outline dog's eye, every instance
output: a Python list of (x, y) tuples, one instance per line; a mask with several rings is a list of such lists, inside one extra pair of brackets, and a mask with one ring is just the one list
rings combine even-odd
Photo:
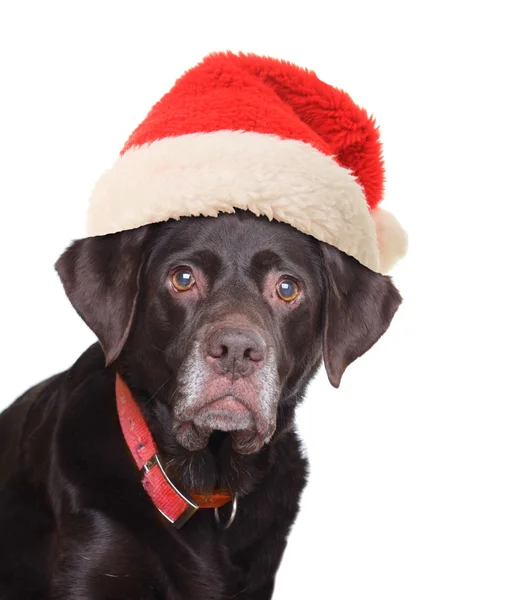
[(287, 278), (282, 278), (277, 285), (277, 293), (280, 298), (286, 302), (291, 302), (298, 296), (299, 292), (299, 287), (297, 283), (291, 279)]
[(173, 286), (176, 291), (181, 292), (187, 291), (193, 287), (195, 283), (195, 279), (194, 276), (190, 270), (186, 268), (181, 268), (174, 272), (172, 276), (172, 282)]

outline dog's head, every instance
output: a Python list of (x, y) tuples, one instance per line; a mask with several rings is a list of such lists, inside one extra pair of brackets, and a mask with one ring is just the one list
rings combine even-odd
[(159, 422), (166, 444), (178, 444), (191, 453), (204, 449), (214, 431), (225, 432), (237, 454), (255, 453), (292, 421), (293, 409), (323, 359), (331, 383), (337, 388), (346, 367), (368, 350), (387, 329), (401, 299), (390, 278), (372, 272), (347, 255), (286, 225), (244, 212), (212, 218), (191, 217), (109, 235), (76, 241), (58, 261), (57, 269), (71, 303), (99, 339), (108, 363), (115, 362), (134, 391), (146, 399), (146, 412)]

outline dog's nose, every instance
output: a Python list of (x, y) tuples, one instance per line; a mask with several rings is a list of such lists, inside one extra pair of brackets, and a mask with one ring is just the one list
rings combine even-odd
[(247, 377), (263, 364), (266, 351), (266, 344), (262, 337), (256, 332), (251, 330), (228, 327), (218, 329), (209, 336), (207, 346), (207, 359), (217, 374), (229, 374), (234, 378)]

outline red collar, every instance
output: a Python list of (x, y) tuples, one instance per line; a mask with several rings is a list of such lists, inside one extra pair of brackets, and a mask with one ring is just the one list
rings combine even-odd
[(180, 528), (200, 508), (212, 508), (217, 509), (232, 500), (231, 494), (226, 491), (216, 492), (210, 495), (193, 495), (192, 499), (181, 493), (169, 479), (163, 469), (153, 437), (137, 404), (130, 390), (118, 373), (116, 379), (116, 400), (119, 419), (125, 440), (142, 477), (142, 484), (155, 506), (176, 528)]

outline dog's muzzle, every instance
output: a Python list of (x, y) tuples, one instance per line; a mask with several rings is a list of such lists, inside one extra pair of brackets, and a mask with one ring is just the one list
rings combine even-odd
[(245, 454), (256, 452), (269, 440), (275, 431), (277, 402), (279, 390), (275, 354), (272, 347), (268, 347), (260, 333), (253, 329), (227, 326), (214, 327), (207, 337), (205, 344), (195, 343), (192, 351), (182, 367), (179, 379), (181, 396), (175, 407), (176, 436), (184, 447), (192, 451), (205, 448), (213, 431), (228, 432), (232, 437), (233, 446), (236, 451)]

